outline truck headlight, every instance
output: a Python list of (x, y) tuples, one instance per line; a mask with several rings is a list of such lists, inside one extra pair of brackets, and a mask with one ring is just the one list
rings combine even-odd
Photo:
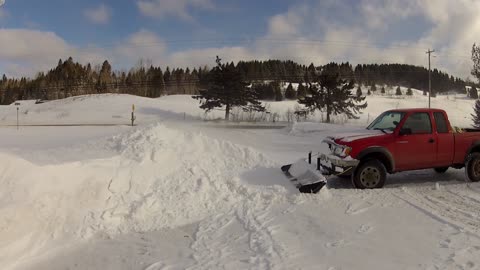
[(350, 147), (346, 147), (345, 146), (344, 151), (343, 153), (345, 157), (349, 156), (352, 150), (352, 148)]
[(351, 153), (352, 149), (351, 147), (343, 146), (336, 146), (333, 152), (334, 154), (335, 155), (343, 158), (347, 157)]

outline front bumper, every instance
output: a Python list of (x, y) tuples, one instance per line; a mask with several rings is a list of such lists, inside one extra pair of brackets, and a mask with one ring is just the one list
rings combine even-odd
[(323, 175), (331, 175), (344, 176), (353, 174), (354, 169), (358, 166), (360, 160), (352, 159), (343, 159), (339, 157), (332, 155), (321, 154), (319, 157), (320, 161), (320, 167)]

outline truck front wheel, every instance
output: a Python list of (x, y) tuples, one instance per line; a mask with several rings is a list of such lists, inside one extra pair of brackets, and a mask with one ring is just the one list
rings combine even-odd
[(467, 179), (472, 182), (479, 182), (480, 180), (480, 153), (473, 153), (468, 156), (465, 166), (465, 170)]
[(382, 188), (385, 184), (387, 173), (386, 169), (383, 163), (377, 160), (373, 159), (374, 160), (369, 160), (362, 163), (357, 168), (352, 176), (352, 182), (355, 188), (364, 189), (371, 189)]

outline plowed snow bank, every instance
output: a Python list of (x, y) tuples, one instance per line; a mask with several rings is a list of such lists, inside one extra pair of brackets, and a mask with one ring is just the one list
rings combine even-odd
[[(111, 158), (45, 166), (39, 166), (9, 155), (0, 154), (3, 171), (0, 175), (0, 240), (0, 261), (8, 261), (20, 256), (27, 257), (35, 254), (53, 240), (62, 240), (66, 238), (88, 238), (96, 234), (112, 234), (145, 231), (179, 226), (202, 220), (209, 215), (228, 210), (237, 203), (246, 199), (254, 201), (266, 196), (271, 200), (286, 193), (285, 187), (275, 186), (261, 189), (241, 181), (236, 177), (246, 170), (261, 166), (274, 166), (266, 157), (252, 149), (227, 142), (213, 139), (201, 134), (174, 130), (161, 125), (154, 125), (106, 140), (107, 147), (118, 154)], [(104, 148), (105, 140), (97, 146)]]

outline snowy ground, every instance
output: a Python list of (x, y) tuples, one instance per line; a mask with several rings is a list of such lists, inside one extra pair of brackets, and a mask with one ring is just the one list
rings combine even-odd
[[(244, 124), (230, 124), (201, 121), (221, 117), (222, 111), (205, 116), (196, 106), (197, 101), (185, 96), (171, 96), (153, 100), (123, 95), (109, 95), (78, 97), (35, 105), (27, 102), (19, 107), (20, 123), (25, 124), (118, 124), (113, 126), (14, 127), (16, 120), (16, 106), (0, 106), (0, 228), (0, 264), (3, 269), (130, 269), (149, 270), (172, 269), (478, 269), (480, 265), (480, 184), (465, 184), (463, 170), (451, 170), (441, 176), (428, 170), (392, 175), (383, 190), (361, 191), (352, 189), (348, 180), (334, 179), (318, 195), (300, 195), (282, 175), (278, 166), (295, 160), (310, 150), (324, 151), (321, 141), (326, 135), (364, 125), (385, 109), (405, 107), (425, 107), (426, 98), (417, 93), (414, 97), (371, 96), (367, 100), (370, 106), (359, 120), (349, 121), (350, 125), (331, 125), (316, 123), (274, 123), (282, 129), (263, 129), (268, 124), (262, 123), (246, 128)], [(473, 101), (459, 95), (432, 99), (433, 106), (448, 110), (453, 125), (469, 127)], [(270, 103), (270, 109), (282, 116), (295, 102)], [(136, 105), (138, 126), (128, 127), (132, 103)], [(345, 122), (340, 116), (336, 122)]]

